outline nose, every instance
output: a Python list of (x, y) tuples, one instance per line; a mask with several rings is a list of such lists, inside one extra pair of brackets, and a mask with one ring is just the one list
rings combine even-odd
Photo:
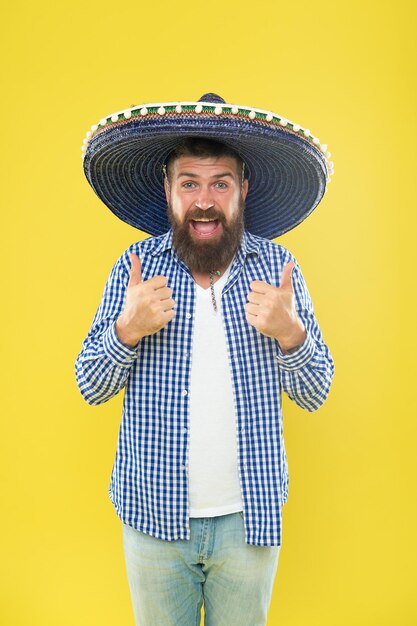
[(212, 198), (210, 188), (205, 188), (201, 187), (199, 191), (198, 196), (195, 203), (196, 207), (201, 209), (206, 210), (214, 206), (214, 202)]

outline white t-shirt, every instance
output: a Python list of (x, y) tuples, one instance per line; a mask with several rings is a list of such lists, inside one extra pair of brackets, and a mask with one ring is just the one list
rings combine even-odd
[(234, 400), (221, 304), (221, 293), (230, 271), (230, 266), (214, 285), (217, 308), (217, 314), (213, 307), (211, 289), (204, 289), (197, 285), (196, 309), (194, 323), (190, 394), (190, 439), (188, 457), (188, 465), (190, 517), (213, 517), (243, 510), (240, 482), (238, 473), (237, 436)]

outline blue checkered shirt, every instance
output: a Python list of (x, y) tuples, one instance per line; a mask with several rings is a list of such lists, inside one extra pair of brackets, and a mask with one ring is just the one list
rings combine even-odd
[[(83, 343), (75, 365), (77, 382), (82, 396), (91, 405), (104, 403), (126, 387), (116, 455), (110, 481), (109, 494), (118, 516), (124, 523), (152, 536), (165, 540), (190, 539), (188, 488), (189, 398), (196, 287), (190, 271), (179, 259), (171, 245), (173, 235), (171, 231), (161, 236), (149, 238), (131, 245), (114, 264), (90, 330)], [(286, 248), (245, 231), (241, 245), (233, 261), (228, 279), (222, 291), (223, 314), (235, 406), (238, 452), (238, 467), (243, 505), (246, 543), (263, 546), (282, 545), (282, 507), (288, 497), (288, 468), (283, 436), (282, 389), (300, 407), (309, 411), (316, 411), (327, 397), (334, 373), (334, 364), (315, 317), (311, 300), (298, 264)], [(175, 301), (175, 317), (162, 330), (141, 340), (135, 349), (124, 345), (115, 333), (115, 322), (123, 309), (130, 268), (129, 252), (137, 254), (142, 261), (142, 279), (146, 280), (156, 275), (166, 275)], [(245, 309), (251, 281), (259, 280), (278, 286), (283, 268), (290, 260), (295, 262), (292, 277), (297, 312), (308, 332), (304, 343), (292, 353), (284, 354), (276, 340), (264, 336), (246, 321)]]

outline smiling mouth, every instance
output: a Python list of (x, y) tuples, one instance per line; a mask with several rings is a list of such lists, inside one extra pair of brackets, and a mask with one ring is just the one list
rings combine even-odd
[(220, 221), (216, 219), (212, 219), (202, 218), (204, 219), (192, 220), (190, 221), (191, 227), (197, 236), (202, 237), (208, 237), (212, 236), (216, 233), (220, 226)]

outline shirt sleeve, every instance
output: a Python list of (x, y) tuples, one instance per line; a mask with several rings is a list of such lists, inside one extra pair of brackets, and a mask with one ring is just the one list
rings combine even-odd
[(314, 313), (312, 301), (300, 269), (296, 261), (292, 259), (296, 264), (293, 270), (292, 277), (297, 313), (304, 325), (307, 335), (302, 345), (292, 352), (287, 354), (283, 352), (277, 342), (277, 358), (279, 363), (281, 383), (283, 389), (291, 399), (300, 407), (309, 411), (315, 411), (323, 404), (328, 395), (334, 374), (334, 363), (329, 349), (325, 343)]
[(129, 275), (129, 266), (124, 254), (114, 265), (105, 286), (101, 302), (96, 312), (90, 329), (75, 362), (75, 371), (77, 384), (84, 399), (91, 405), (97, 405), (105, 402), (114, 396), (126, 385), (131, 368), (137, 357), (138, 346), (132, 348), (122, 343), (118, 337), (115, 328), (116, 321), (124, 307), (125, 296)]

